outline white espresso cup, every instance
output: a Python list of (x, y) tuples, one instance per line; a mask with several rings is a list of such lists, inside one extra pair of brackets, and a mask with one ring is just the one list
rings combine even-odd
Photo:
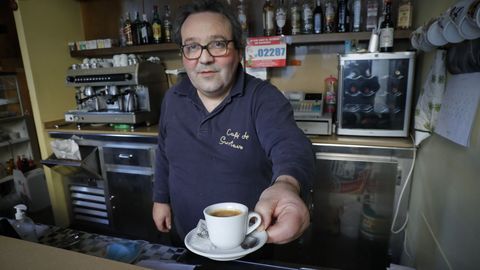
[[(224, 202), (211, 205), (207, 207), (203, 211), (207, 227), (209, 238), (213, 245), (221, 249), (231, 249), (237, 247), (242, 243), (246, 236), (258, 228), (261, 223), (261, 216), (255, 212), (249, 212), (248, 207), (240, 203), (228, 202)], [(253, 224), (249, 224), (251, 220)]]

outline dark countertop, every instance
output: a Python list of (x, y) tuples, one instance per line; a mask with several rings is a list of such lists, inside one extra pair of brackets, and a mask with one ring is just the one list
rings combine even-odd
[[(326, 270), (332, 268), (311, 267), (300, 265), (261, 260), (245, 257), (239, 260), (223, 262), (211, 260), (194, 254), (182, 247), (176, 247), (148, 242), (143, 240), (131, 240), (59, 227), (37, 224), (38, 243), (34, 243), (2, 236), (0, 235), (0, 246), (7, 247), (9, 251), (2, 252), (0, 247), (0, 260), (3, 264), (14, 267), (8, 269), (30, 269), (37, 264), (41, 265), (40, 269), (66, 269), (74, 263), (74, 269), (97, 269), (100, 265), (106, 269), (143, 269), (134, 265), (142, 265), (141, 261), (158, 262), (159, 269), (172, 270), (176, 269), (223, 270), (249, 269), (256, 270), (305, 270), (309, 269)], [(106, 260), (106, 247), (113, 243), (132, 243), (139, 246), (138, 252), (134, 259), (128, 264), (119, 265), (121, 258), (116, 262), (110, 259)], [(28, 260), (21, 259), (26, 250), (30, 250)], [(6, 256), (11, 253), (16, 254), (15, 256)], [(15, 253), (17, 249), (23, 251)], [(30, 254), (36, 254), (33, 258)], [(55, 260), (53, 264), (49, 260)]]

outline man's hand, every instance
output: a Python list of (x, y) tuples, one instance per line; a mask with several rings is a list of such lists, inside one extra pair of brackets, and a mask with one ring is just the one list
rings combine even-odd
[(254, 210), (262, 216), (263, 225), (268, 234), (268, 243), (284, 244), (294, 240), (300, 236), (306, 229), (309, 225), (310, 221), (309, 211), (299, 195), (300, 188), (297, 180), (289, 176), (284, 175), (278, 177), (275, 183), (264, 191), (261, 195)]
[(158, 230), (162, 232), (169, 232), (171, 228), (171, 214), (170, 205), (168, 204), (162, 203), (158, 203), (154, 202), (153, 207), (152, 213), (153, 219), (155, 223)]

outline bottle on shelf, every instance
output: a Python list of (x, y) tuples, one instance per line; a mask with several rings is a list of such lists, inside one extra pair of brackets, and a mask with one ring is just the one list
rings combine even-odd
[(323, 11), (321, 5), (321, 0), (316, 0), (316, 4), (315, 8), (313, 12), (313, 25), (314, 33), (318, 34), (323, 32)]
[(379, 9), (378, 0), (367, 0), (367, 4), (366, 23), (366, 31), (370, 31), (377, 28), (378, 20), (378, 11)]
[(126, 17), (123, 26), (123, 28), (125, 36), (126, 45), (129, 46), (134, 45), (133, 36), (133, 28), (129, 12), (126, 12)]
[(399, 2), (398, 10), (397, 29), (411, 29), (412, 25), (412, 20), (413, 6), (411, 0), (403, 0)]
[(270, 0), (266, 0), (263, 6), (263, 34), (266, 36), (273, 36), (275, 33), (275, 29), (274, 24), (275, 26), (274, 17), (274, 7)]
[(248, 37), (249, 34), (247, 17), (246, 12), (246, 6), (244, 0), (239, 0), (238, 9), (238, 19), (240, 23), (242, 31), (242, 36), (244, 40)]
[(123, 47), (126, 46), (126, 38), (124, 28), (124, 20), (122, 16), (120, 16), (119, 23), (119, 46)]
[(313, 13), (312, 9), (310, 5), (306, 0), (303, 5), (302, 12), (302, 31), (301, 29), (302, 34), (309, 34), (313, 33)]
[(297, 0), (293, 0), (293, 1), (290, 6), (290, 14), (291, 30), (291, 34), (293, 35), (297, 35), (301, 33), (301, 12), (300, 7)]
[(334, 0), (326, 0), (325, 3), (325, 13), (324, 11), (325, 17), (325, 33), (332, 33), (336, 32), (336, 13), (335, 4)]
[(284, 35), (286, 34), (285, 27), (287, 19), (287, 14), (285, 6), (284, 0), (280, 0), (279, 4), (276, 10), (276, 15), (275, 19), (277, 28), (277, 34), (280, 35)]
[(141, 36), (141, 32), (142, 22), (141, 22), (139, 13), (137, 10), (134, 22), (132, 23), (133, 29), (133, 41), (135, 45), (139, 45), (142, 44), (141, 41), (142, 37)]
[(38, 239), (36, 231), (36, 226), (32, 219), (31, 219), (27, 216), (25, 212), (27, 209), (26, 205), (22, 204), (19, 204), (14, 206), (14, 207), (16, 211), (15, 215), (15, 219), (13, 223), (13, 226), (15, 230), (23, 240), (31, 241), (34, 242), (38, 242)]
[(164, 8), (165, 11), (163, 23), (164, 34), (163, 36), (164, 38), (164, 42), (172, 42), (172, 27), (171, 14), (170, 7), (167, 5), (165, 5)]
[(380, 52), (393, 52), (394, 34), (394, 27), (393, 22), (391, 18), (391, 0), (385, 0), (384, 6), (385, 6), (384, 18), (380, 25), (380, 37), (379, 46)]
[(360, 32), (362, 27), (361, 25), (362, 23), (362, 17), (361, 19), (362, 9), (361, 0), (350, 0), (351, 6), (350, 10), (351, 10), (350, 14), (352, 19), (351, 22), (351, 31), (356, 32)]
[(148, 21), (147, 15), (145, 14), (142, 15), (142, 20), (140, 29), (141, 33), (141, 44), (148, 44), (152, 43), (152, 30), (151, 25)]
[(155, 5), (153, 8), (153, 16), (151, 25), (152, 29), (152, 42), (158, 44), (162, 42), (162, 26), (158, 11), (158, 6)]
[(348, 30), (347, 21), (347, 0), (338, 0), (337, 3), (337, 32), (341, 32), (340, 33), (349, 31)]

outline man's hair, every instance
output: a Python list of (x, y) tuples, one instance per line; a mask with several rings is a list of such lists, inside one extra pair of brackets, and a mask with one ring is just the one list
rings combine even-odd
[(232, 7), (222, 2), (215, 0), (196, 0), (192, 3), (189, 3), (181, 7), (179, 14), (176, 17), (175, 22), (173, 28), (173, 39), (178, 45), (182, 45), (181, 28), (186, 19), (191, 15), (196, 13), (205, 12), (210, 12), (217, 13), (221, 14), (227, 18), (230, 23), (233, 37), (233, 41), (235, 48), (239, 49), (243, 49), (242, 31), (241, 26)]

